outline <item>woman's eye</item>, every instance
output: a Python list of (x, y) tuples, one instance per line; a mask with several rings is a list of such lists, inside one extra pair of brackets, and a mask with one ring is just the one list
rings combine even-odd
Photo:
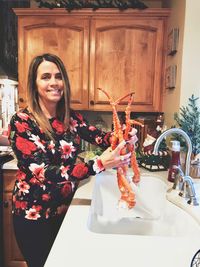
[(62, 75), (61, 74), (57, 74), (55, 77), (56, 79), (61, 80), (62, 80)]
[(43, 80), (47, 80), (50, 79), (50, 76), (48, 75), (44, 75), (41, 77)]
[(55, 74), (55, 77), (54, 75), (46, 74), (42, 75), (41, 78), (43, 80), (50, 80), (52, 78), (58, 80), (62, 80), (62, 76), (61, 73), (57, 73), (59, 74)]

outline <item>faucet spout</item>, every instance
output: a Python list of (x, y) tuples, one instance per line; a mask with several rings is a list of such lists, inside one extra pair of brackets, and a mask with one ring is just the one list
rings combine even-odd
[(186, 132), (179, 128), (171, 128), (165, 131), (160, 135), (156, 141), (155, 146), (154, 144), (154, 149), (153, 153), (156, 155), (158, 154), (158, 150), (159, 146), (163, 139), (167, 136), (175, 133), (180, 135), (183, 136), (186, 141), (187, 145), (187, 153), (186, 162), (185, 167), (186, 165), (185, 171), (185, 175), (188, 176), (189, 176), (190, 168), (190, 163), (192, 151), (192, 144), (190, 139)]

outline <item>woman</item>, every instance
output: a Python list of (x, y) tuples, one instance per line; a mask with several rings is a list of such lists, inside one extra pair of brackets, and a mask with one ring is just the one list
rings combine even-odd
[[(121, 158), (120, 151), (124, 146), (125, 142), (120, 143), (113, 152), (109, 147), (111, 133), (105, 133), (97, 129), (93, 126), (88, 125), (80, 113), (70, 110), (70, 87), (68, 77), (63, 63), (57, 56), (50, 54), (45, 54), (33, 58), (29, 69), (27, 95), (28, 107), (23, 110), (18, 111), (12, 118), (10, 124), (10, 140), (12, 148), (18, 160), (18, 168), (17, 177), (13, 192), (13, 220), (16, 239), (24, 257), (29, 267), (38, 267), (43, 266), (65, 215), (78, 185), (79, 181), (87, 178), (109, 168), (121, 166), (124, 163), (129, 163), (130, 159), (130, 152)], [(99, 157), (91, 160), (87, 163), (75, 163), (80, 146), (80, 138), (104, 148), (109, 148)]]

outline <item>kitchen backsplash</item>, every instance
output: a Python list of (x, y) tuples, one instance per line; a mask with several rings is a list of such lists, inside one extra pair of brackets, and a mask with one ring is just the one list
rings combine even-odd
[[(138, 126), (134, 126), (137, 128), (138, 133), (137, 133), (139, 145), (142, 146), (143, 143), (146, 137), (148, 132), (155, 128), (156, 122), (157, 117), (160, 115), (165, 116), (161, 113), (132, 113), (131, 116), (132, 119), (135, 119), (144, 124), (144, 127), (142, 128)], [(103, 130), (107, 131), (111, 131), (112, 129), (112, 112), (100, 112), (86, 111), (82, 111), (83, 116), (87, 119), (89, 123), (96, 126)], [(82, 151), (92, 151), (96, 148), (95, 147), (84, 141), (82, 141)], [(123, 117), (123, 113), (120, 113), (121, 117)]]

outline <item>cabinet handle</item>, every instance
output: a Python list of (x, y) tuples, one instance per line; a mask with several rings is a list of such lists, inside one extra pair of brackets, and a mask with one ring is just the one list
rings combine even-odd
[(9, 204), (9, 202), (8, 201), (4, 201), (3, 204), (4, 208), (8, 208)]
[(94, 105), (94, 100), (90, 100), (90, 105)]
[(23, 98), (19, 98), (19, 100), (22, 104), (24, 101), (24, 99)]

